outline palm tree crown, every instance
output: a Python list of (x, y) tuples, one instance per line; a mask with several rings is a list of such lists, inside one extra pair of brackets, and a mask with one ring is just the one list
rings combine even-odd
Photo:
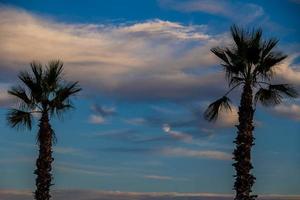
[(275, 66), (287, 57), (287, 56), (280, 52), (274, 51), (274, 47), (278, 44), (278, 40), (273, 38), (268, 40), (262, 40), (262, 30), (260, 29), (250, 31), (246, 31), (235, 26), (231, 26), (231, 34), (235, 44), (229, 48), (224, 48), (218, 47), (210, 49), (216, 56), (222, 60), (222, 65), (226, 75), (230, 88), (228, 92), (224, 94), (224, 96), (209, 105), (208, 109), (205, 111), (204, 116), (208, 121), (213, 121), (217, 119), (219, 111), (223, 109), (231, 111), (230, 100), (227, 96), (229, 93), (239, 86), (247, 85), (255, 89), (256, 91), (254, 98), (254, 103), (260, 101), (262, 105), (266, 106), (275, 105), (281, 103), (284, 97), (290, 97), (294, 98), (298, 95), (296, 90), (290, 84), (272, 84), (271, 82), (274, 75), (274, 66)]
[(44, 114), (42, 113), (49, 113), (51, 116), (56, 115), (60, 116), (63, 112), (73, 107), (69, 97), (81, 90), (78, 86), (78, 82), (70, 83), (62, 81), (63, 63), (60, 61), (50, 61), (44, 71), (41, 64), (37, 62), (31, 62), (31, 73), (27, 72), (21, 72), (18, 77), (23, 84), (12, 88), (8, 92), (9, 94), (17, 97), (18, 101), (18, 108), (10, 109), (8, 113), (7, 119), (9, 124), (13, 127), (25, 126), (30, 130), (32, 126), (33, 116), (34, 113)]

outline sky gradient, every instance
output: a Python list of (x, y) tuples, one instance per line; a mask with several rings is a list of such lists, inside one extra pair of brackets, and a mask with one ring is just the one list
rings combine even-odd
[[(218, 60), (210, 53), (210, 48), (230, 44), (229, 26), (235, 24), (247, 27), (262, 27), (266, 38), (275, 37), (280, 39), (278, 49), (290, 56), (276, 67), (276, 81), (293, 84), (300, 93), (300, 15), (300, 1), (258, 1), (192, 0), (182, 1), (176, 0), (84, 1), (50, 0), (40, 1), (36, 0), (28, 1), (0, 0), (0, 127), (1, 131), (0, 150), (0, 187), (1, 191), (33, 190), (35, 177), (33, 173), (37, 152), (35, 128), (31, 131), (10, 129), (5, 120), (6, 109), (15, 103), (6, 93), (8, 88), (18, 83), (17, 78), (19, 71), (29, 69), (29, 63), (33, 60), (38, 60), (44, 63), (54, 59), (61, 59), (65, 65), (64, 75), (67, 80), (78, 81), (84, 90), (73, 100), (76, 109), (66, 114), (63, 119), (53, 119), (52, 123), (58, 140), (54, 148), (54, 189), (71, 189), (132, 192), (172, 192), (197, 193), (232, 194), (233, 173), (231, 154), (234, 147), (232, 142), (236, 134), (234, 126), (237, 122), (237, 107), (230, 113), (221, 113), (220, 118), (214, 125), (203, 120), (202, 114), (207, 104), (225, 93), (227, 85)], [(257, 105), (255, 116), (255, 145), (253, 149), (253, 171), (257, 179), (253, 193), (262, 194), (300, 195), (300, 98), (271, 108), (267, 108)], [(236, 106), (239, 101), (239, 91), (231, 96)]]

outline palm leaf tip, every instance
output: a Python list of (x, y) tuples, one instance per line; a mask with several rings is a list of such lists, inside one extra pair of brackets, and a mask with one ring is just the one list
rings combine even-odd
[(45, 76), (45, 80), (50, 90), (55, 88), (58, 85), (61, 78), (61, 74), (63, 73), (63, 62), (62, 62), (59, 60), (54, 60), (49, 62), (47, 67), (46, 69)]
[(204, 119), (206, 119), (208, 121), (216, 121), (218, 117), (219, 112), (222, 110), (230, 110), (231, 112), (230, 99), (228, 97), (224, 96), (223, 97), (210, 104), (206, 110), (205, 109), (204, 115)]
[(298, 94), (297, 90), (291, 85), (287, 84), (278, 84), (276, 85), (271, 85), (270, 84), (269, 89), (274, 90), (276, 90), (281, 93), (287, 96), (287, 97), (296, 98), (300, 95)]
[(30, 112), (26, 112), (21, 110), (15, 109), (10, 109), (7, 115), (7, 121), (10, 126), (14, 128), (15, 127), (19, 127), (24, 126), (30, 130), (32, 127), (32, 114)]
[(23, 87), (19, 86), (17, 87), (13, 87), (9, 90), (7, 91), (9, 95), (11, 95), (18, 98), (20, 100), (24, 102), (24, 103), (29, 105), (32, 104), (32, 101), (27, 94), (25, 89)]

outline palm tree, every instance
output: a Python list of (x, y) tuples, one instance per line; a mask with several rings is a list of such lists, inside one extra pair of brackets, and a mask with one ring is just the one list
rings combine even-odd
[(66, 111), (73, 108), (70, 99), (71, 96), (77, 93), (82, 89), (78, 87), (78, 82), (69, 83), (62, 80), (63, 64), (61, 61), (50, 61), (48, 65), (46, 65), (44, 69), (41, 64), (37, 62), (31, 62), (31, 72), (21, 72), (18, 77), (23, 84), (12, 88), (7, 92), (18, 99), (18, 107), (15, 109), (10, 109), (7, 116), (7, 121), (11, 127), (19, 127), (24, 126), (30, 129), (32, 128), (33, 116), (34, 114), (40, 117), (39, 122), (39, 129), (37, 137), (37, 142), (39, 145), (39, 155), (36, 161), (36, 169), (34, 173), (37, 175), (35, 197), (36, 200), (48, 200), (52, 197), (49, 193), (52, 178), (51, 169), (52, 169), (51, 164), (54, 159), (52, 157), (52, 144), (56, 139), (55, 134), (50, 124), (50, 119), (55, 116), (61, 116)]
[(282, 53), (274, 50), (279, 40), (272, 38), (265, 41), (262, 37), (262, 29), (255, 29), (252, 31), (247, 31), (236, 26), (231, 26), (231, 34), (234, 44), (226, 48), (220, 47), (210, 49), (222, 62), (221, 64), (226, 74), (226, 77), (230, 88), (228, 92), (219, 99), (209, 105), (204, 114), (205, 119), (209, 121), (216, 121), (219, 111), (224, 110), (231, 110), (231, 102), (227, 95), (236, 88), (242, 89), (238, 115), (237, 136), (235, 141), (236, 147), (233, 153), (233, 158), (235, 161), (233, 165), (236, 171), (234, 188), (236, 192), (235, 200), (251, 200), (256, 199), (257, 195), (251, 195), (252, 187), (255, 181), (255, 177), (251, 173), (252, 166), (251, 161), (251, 149), (254, 144), (253, 129), (254, 131), (253, 119), (255, 105), (259, 100), (263, 106), (271, 106), (281, 103), (284, 97), (289, 97), (293, 98), (297, 97), (297, 92), (291, 85), (285, 84), (272, 84), (271, 82), (274, 75), (274, 67), (288, 56)]

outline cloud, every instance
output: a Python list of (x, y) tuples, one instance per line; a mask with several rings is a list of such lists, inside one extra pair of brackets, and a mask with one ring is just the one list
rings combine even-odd
[[(219, 128), (227, 128), (232, 127), (237, 124), (238, 120), (237, 108), (232, 104), (232, 110), (227, 112), (223, 111), (220, 112), (218, 120), (214, 123), (209, 123), (203, 119), (203, 115), (204, 111), (207, 107), (209, 103), (206, 101), (199, 102), (189, 102), (188, 104), (184, 103), (180, 104), (176, 104), (176, 110), (162, 109), (160, 107), (153, 109), (158, 113), (152, 116), (145, 117), (146, 123), (152, 126), (159, 126), (165, 125), (165, 129), (164, 126), (163, 127), (164, 132), (170, 128), (189, 128), (189, 129), (193, 128), (199, 135), (199, 132), (208, 133), (209, 131), (211, 135), (211, 133), (215, 131), (213, 130), (208, 131), (207, 129), (212, 128), (214, 129)], [(185, 134), (190, 135), (190, 130)], [(216, 95), (214, 98), (218, 97)], [(204, 128), (204, 131), (201, 130)]]
[(23, 157), (17, 157), (5, 159), (1, 159), (0, 162), (1, 165), (5, 165), (5, 164), (9, 165), (9, 166), (18, 164), (23, 163), (34, 163), (35, 159), (31, 157), (27, 157), (21, 156)]
[[(189, 158), (202, 159), (223, 160), (231, 160), (233, 156), (229, 153), (221, 151), (215, 150), (196, 150), (188, 148), (174, 147), (166, 146), (168, 147), (154, 148), (146, 148), (142, 147), (142, 148), (138, 147), (130, 148), (125, 147), (107, 148), (102, 148), (98, 150), (102, 152), (121, 153), (132, 153), (148, 155), (153, 155), (171, 157), (182, 157)], [(209, 147), (209, 143), (203, 143), (203, 146), (208, 145)], [(214, 144), (214, 148), (215, 146), (217, 144)]]
[(294, 104), (281, 104), (276, 106), (272, 109), (274, 113), (278, 114), (276, 115), (284, 116), (297, 121), (300, 121), (300, 105)]
[(145, 175), (144, 178), (149, 179), (157, 180), (161, 181), (168, 180), (173, 180), (174, 178), (169, 176), (165, 176), (151, 175)]
[(248, 3), (234, 2), (230, 0), (188, 0), (184, 1), (176, 0), (158, 0), (161, 7), (167, 8), (183, 12), (202, 12), (215, 15), (220, 15), (234, 20), (246, 22), (250, 22), (264, 15), (264, 11), (262, 7), (255, 4)]
[(105, 123), (105, 119), (100, 115), (95, 115), (93, 114), (89, 116), (89, 118), (88, 122), (92, 124), (104, 124)]
[(187, 143), (189, 143), (193, 142), (193, 137), (191, 135), (177, 131), (172, 130), (170, 125), (168, 124), (164, 124), (162, 128), (165, 133), (166, 133), (173, 138), (177, 140), (181, 140)]
[(275, 67), (276, 78), (280, 80), (280, 81), (284, 81), (290, 84), (294, 84), (298, 90), (299, 92), (300, 90), (300, 68), (299, 64), (295, 64), (295, 60), (300, 57), (300, 53), (294, 53), (284, 60), (279, 64)]
[(214, 123), (219, 127), (233, 127), (238, 124), (238, 111), (237, 107), (233, 106), (231, 106), (231, 111), (221, 111), (219, 114), (217, 121)]
[[(98, 139), (96, 138), (103, 139), (116, 140), (124, 142), (124, 141), (132, 143), (135, 145), (142, 143), (152, 142), (171, 141), (169, 137), (165, 136), (153, 136), (150, 134), (146, 134), (140, 130), (134, 129), (128, 129), (124, 128), (126, 129), (120, 129), (104, 131), (94, 133), (84, 136), (89, 138)], [(120, 151), (129, 152), (133, 152), (137, 149), (133, 148), (134, 149), (115, 148), (110, 148), (108, 149), (104, 149), (106, 150), (116, 152)], [(138, 150), (142, 151), (144, 150), (140, 149)]]
[[(216, 131), (216, 129), (231, 128), (238, 124), (238, 109), (235, 105), (231, 105), (231, 111), (226, 111), (222, 110), (220, 111), (217, 119), (215, 122), (211, 122), (205, 121), (203, 115), (210, 102), (206, 101), (202, 101), (190, 107), (190, 110), (192, 114), (192, 118), (194, 119), (194, 124), (198, 125), (198, 127), (200, 131), (209, 135), (210, 135)], [(210, 100), (211, 102), (219, 96), (221, 95), (219, 94)]]
[[(61, 58), (65, 62), (66, 78), (79, 81), (88, 95), (103, 94), (117, 98), (122, 98), (138, 100), (205, 100), (223, 93), (224, 88), (219, 85), (225, 85), (224, 75), (220, 72), (216, 72), (212, 66), (218, 65), (219, 61), (210, 52), (211, 47), (228, 43), (228, 37), (223, 34), (216, 35), (208, 34), (204, 25), (185, 25), (175, 22), (165, 21), (157, 19), (134, 23), (112, 24), (66, 24), (43, 17), (15, 8), (1, 5), (0, 10), (0, 57), (1, 61), (0, 68), (0, 80), (6, 88), (0, 89), (0, 106), (6, 106), (11, 100), (6, 93), (6, 89), (15, 79), (19, 71), (25, 68), (31, 60), (40, 60), (45, 62), (51, 59)], [(297, 56), (292, 55), (276, 68), (278, 77), (296, 85), (300, 91), (299, 66), (293, 63)], [(90, 116), (90, 123), (101, 123), (105, 122), (105, 117), (116, 114), (115, 108), (96, 105), (93, 105), (94, 114)], [(220, 126), (231, 126), (235, 124), (236, 117), (234, 112), (229, 116), (225, 116), (219, 121)], [(187, 6), (190, 2), (201, 4), (206, 1), (186, 1)], [(192, 123), (199, 125), (199, 120), (192, 119)], [(226, 7), (223, 0), (219, 6)], [(209, 12), (214, 12), (212, 7)], [(171, 126), (176, 127), (167, 121)]]
[(232, 155), (231, 154), (219, 151), (201, 150), (194, 150), (183, 148), (174, 148), (168, 147), (160, 150), (160, 153), (167, 156), (186, 157), (202, 158), (220, 160), (230, 160), (232, 159)]
[(127, 140), (125, 141), (135, 142), (141, 140), (142, 136), (140, 135), (142, 135), (139, 131), (131, 129), (117, 129), (113, 130), (103, 131), (87, 135), (87, 137), (93, 138), (97, 138), (114, 139), (123, 141)]
[[(84, 190), (77, 189), (67, 189), (61, 190), (57, 189), (52, 191), (52, 195), (54, 199), (59, 200), (71, 199), (78, 200), (96, 200), (100, 198), (110, 200), (120, 199), (121, 200), (141, 199), (146, 200), (162, 200), (160, 199), (169, 200), (195, 200), (193, 199), (202, 200), (229, 200), (233, 198), (232, 194), (203, 193), (188, 193), (166, 192), (132, 192), (110, 191)], [(0, 192), (0, 198), (4, 200), (30, 200), (34, 197), (32, 191), (26, 190), (6, 190), (2, 189)], [(300, 195), (271, 195), (259, 195), (259, 198), (263, 200), (300, 200)]]
[(129, 33), (133, 33), (137, 35), (137, 36), (140, 35), (144, 37), (146, 35), (151, 37), (152, 36), (156, 37), (158, 35), (162, 36), (161, 37), (181, 39), (187, 39), (206, 40), (210, 38), (210, 36), (206, 34), (197, 31), (205, 28), (205, 26), (195, 26), (197, 25), (191, 26), (184, 26), (180, 24), (168, 21), (162, 21), (164, 20), (155, 19), (157, 20), (149, 21), (146, 23), (137, 23), (133, 25), (128, 27), (124, 27), (123, 31)]
[[(45, 63), (51, 59), (62, 59), (65, 64), (65, 74), (67, 79), (78, 80), (84, 89), (83, 91), (92, 95), (104, 94), (118, 98), (155, 100), (160, 99), (183, 99), (202, 98), (204, 93), (210, 95), (223, 90), (219, 85), (224, 81), (222, 74), (206, 70), (217, 63), (217, 59), (210, 53), (210, 48), (226, 41), (225, 35), (211, 35), (207, 33), (203, 25), (185, 25), (175, 22), (165, 21), (157, 19), (136, 23), (110, 24), (66, 24), (42, 17), (16, 8), (0, 6), (0, 20), (1, 30), (0, 47), (1, 71), (0, 80), (11, 82), (16, 78), (18, 72), (27, 68), (30, 61), (39, 60)], [(196, 69), (203, 69), (203, 73), (192, 73)]]
[(108, 116), (109, 117), (117, 114), (116, 109), (115, 107), (109, 107), (96, 104), (92, 104), (91, 107), (91, 109), (94, 114), (91, 114), (89, 117), (88, 122), (92, 124), (104, 124), (107, 120)]
[(115, 107), (111, 107), (103, 106), (97, 104), (94, 104), (91, 106), (91, 110), (96, 113), (102, 116), (103, 117), (111, 116), (116, 114), (117, 112), (116, 113), (116, 109)]
[(63, 147), (55, 146), (54, 145), (53, 150), (56, 154), (62, 154), (74, 156), (77, 156), (90, 157), (90, 153), (84, 151), (84, 150), (76, 148), (70, 147)]
[(113, 174), (106, 172), (101, 171), (103, 170), (97, 169), (97, 168), (93, 166), (83, 165), (77, 165), (66, 163), (59, 163), (55, 165), (54, 169), (64, 173), (69, 173), (82, 174), (96, 176), (110, 176)]
[(156, 112), (161, 113), (159, 114), (171, 115), (178, 114), (178, 111), (176, 110), (164, 107), (155, 105), (152, 105), (151, 108)]

